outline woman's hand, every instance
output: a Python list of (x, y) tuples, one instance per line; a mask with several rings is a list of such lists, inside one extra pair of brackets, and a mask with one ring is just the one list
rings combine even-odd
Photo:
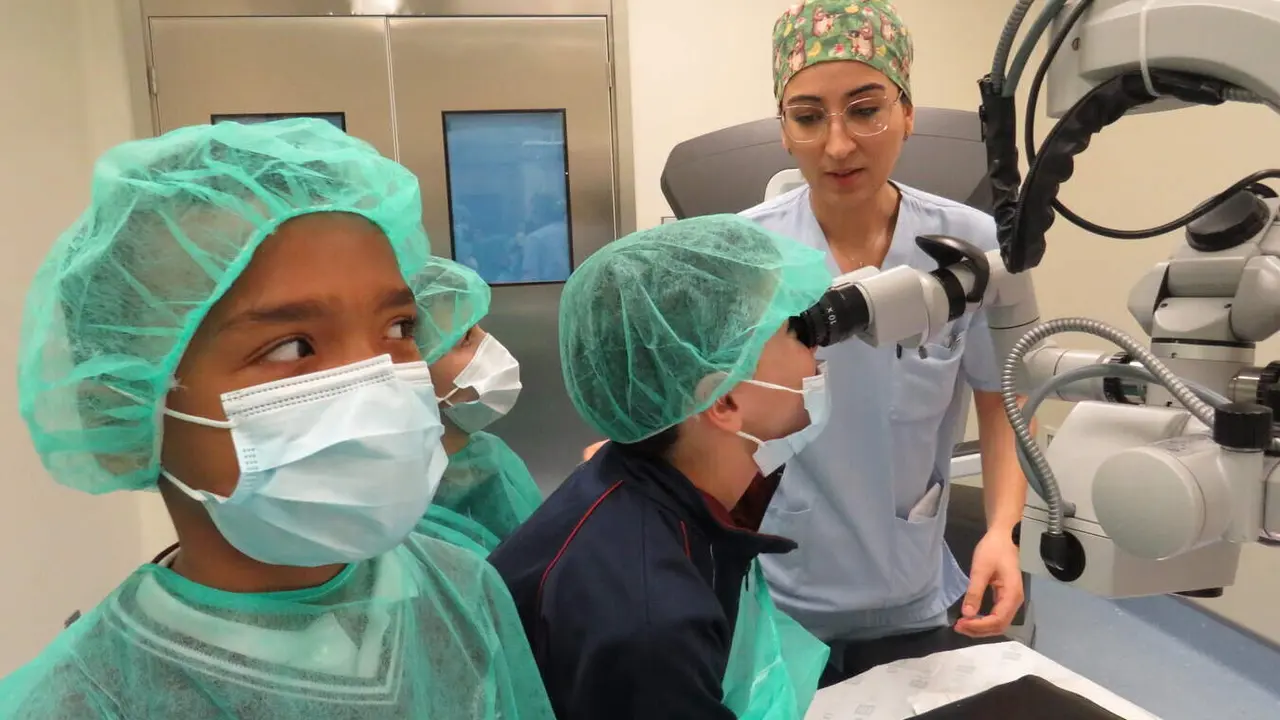
[[(989, 531), (976, 547), (973, 558), (970, 587), (963, 604), (961, 617), (955, 626), (956, 632), (970, 637), (979, 638), (999, 636), (1007, 630), (1024, 600), (1024, 592), (1018, 547), (1012, 542), (1012, 532), (999, 527)], [(978, 615), (985, 591), (989, 585), (994, 591), (994, 606), (990, 614), (985, 616)]]

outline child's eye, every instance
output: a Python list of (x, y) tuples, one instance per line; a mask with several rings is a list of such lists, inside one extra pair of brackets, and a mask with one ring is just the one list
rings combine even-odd
[(315, 350), (309, 341), (301, 338), (296, 338), (284, 342), (278, 345), (263, 356), (264, 361), (281, 363), (294, 362), (315, 354)]
[(417, 319), (407, 318), (394, 323), (388, 331), (388, 339), (409, 339), (413, 338), (417, 327)]

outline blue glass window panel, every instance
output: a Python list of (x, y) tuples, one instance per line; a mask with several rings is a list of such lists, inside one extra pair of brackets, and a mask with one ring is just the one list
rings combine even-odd
[(444, 124), (452, 238), (454, 259), (472, 268), (490, 285), (552, 283), (564, 283), (572, 270), (572, 244), (568, 188), (565, 119), (564, 111), (534, 111), (526, 112), (445, 112)]
[(245, 124), (253, 124), (293, 118), (307, 117), (325, 120), (344, 132), (346, 131), (345, 118), (345, 113), (267, 113), (263, 114), (223, 114), (211, 116), (211, 125), (230, 121)]

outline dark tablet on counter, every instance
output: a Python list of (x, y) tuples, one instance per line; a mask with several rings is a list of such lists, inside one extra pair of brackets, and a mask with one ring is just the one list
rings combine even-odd
[(917, 716), (918, 720), (1125, 720), (1078, 695), (1065, 690), (1037, 676), (1028, 675), (1010, 683), (997, 686), (983, 692)]

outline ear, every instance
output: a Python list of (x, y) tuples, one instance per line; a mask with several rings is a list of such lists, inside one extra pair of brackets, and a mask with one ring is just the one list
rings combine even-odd
[(731, 393), (719, 398), (706, 410), (701, 413), (702, 419), (711, 426), (729, 433), (736, 433), (742, 429), (742, 414), (739, 406)]
[(901, 103), (904, 115), (904, 140), (909, 138), (914, 133), (914, 107), (909, 99), (904, 97)]
[(789, 137), (787, 135), (785, 130), (782, 126), (782, 121), (779, 119), (779, 129), (781, 141), (784, 148), (789, 155), (792, 155), (793, 153)]

